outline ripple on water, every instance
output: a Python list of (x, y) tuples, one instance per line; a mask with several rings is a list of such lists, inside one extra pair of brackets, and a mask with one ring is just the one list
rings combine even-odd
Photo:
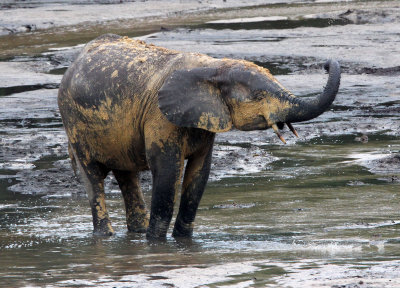
[[(156, 273), (128, 275), (121, 277), (119, 281), (115, 281), (114, 279), (107, 277), (102, 277), (99, 279), (94, 281), (86, 280), (72, 280), (60, 281), (58, 285), (96, 285), (96, 287), (123, 287), (128, 284), (131, 287), (194, 287), (233, 280), (235, 276), (243, 274), (250, 274), (260, 269), (260, 268), (256, 266), (258, 263), (244, 261), (237, 263), (228, 263), (221, 265), (213, 265), (209, 266), (203, 265), (189, 266)], [(247, 284), (252, 284), (254, 283), (251, 279)]]
[(210, 242), (206, 241), (202, 243), (204, 248), (209, 249), (208, 253), (223, 253), (221, 254), (230, 253), (258, 253), (262, 252), (266, 253), (285, 252), (291, 254), (300, 253), (304, 255), (331, 255), (329, 256), (338, 255), (356, 254), (362, 252), (365, 241), (353, 240), (355, 241), (341, 240), (328, 240), (324, 241), (318, 240), (314, 241), (278, 240), (256, 241), (252, 240), (232, 241), (216, 241), (214, 240)]

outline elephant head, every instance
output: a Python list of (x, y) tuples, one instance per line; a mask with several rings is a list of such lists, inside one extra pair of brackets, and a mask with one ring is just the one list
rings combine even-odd
[(286, 124), (293, 133), (298, 136), (291, 123), (313, 119), (323, 113), (331, 104), (335, 98), (340, 84), (340, 67), (338, 61), (328, 60), (324, 67), (329, 74), (328, 81), (322, 93), (318, 96), (311, 99), (307, 99), (296, 97), (282, 86), (266, 69), (246, 61), (227, 61), (221, 60), (222, 64), (215, 67), (203, 67), (184, 70), (178, 70), (172, 73), (162, 86), (158, 95), (159, 107), (168, 120), (178, 126), (199, 128), (214, 132), (222, 132), (230, 130), (234, 126), (240, 130), (263, 130), (271, 127), (285, 144), (285, 141), (278, 131)]

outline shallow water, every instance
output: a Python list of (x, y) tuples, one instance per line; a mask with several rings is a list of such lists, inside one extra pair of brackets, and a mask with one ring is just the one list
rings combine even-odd
[(312, 144), (293, 145), (284, 149), (276, 144), (268, 148), (268, 152), (279, 159), (271, 164), (267, 170), (256, 174), (230, 178), (210, 183), (202, 201), (196, 221), (195, 233), (192, 240), (178, 241), (168, 236), (166, 243), (148, 243), (143, 235), (126, 233), (122, 200), (118, 193), (109, 193), (107, 202), (117, 236), (110, 238), (95, 238), (91, 233), (91, 217), (85, 197), (43, 197), (31, 195), (22, 195), (2, 191), (0, 209), (2, 233), (0, 237), (2, 256), (0, 260), (2, 283), (7, 286), (30, 284), (64, 287), (79, 285), (93, 285), (99, 287), (120, 287), (145, 284), (157, 287), (168, 283), (180, 287), (191, 287), (203, 284), (214, 286), (241, 283), (245, 286), (261, 287), (269, 283), (274, 283), (293, 269), (298, 273), (309, 269), (318, 271), (327, 265), (346, 266), (350, 271), (385, 265), (398, 265), (400, 238), (398, 233), (400, 222), (398, 207), (399, 185), (386, 179), (387, 175), (374, 175), (361, 165), (357, 155), (370, 152), (374, 145), (389, 145), (397, 152), (400, 147), (398, 141), (381, 139), (369, 142), (366, 146), (343, 142), (340, 138), (320, 145)]
[[(0, 268), (1, 286), (93, 287), (333, 287), (340, 284), (352, 287), (396, 287), (400, 285), (400, 225), (399, 204), (400, 148), (399, 134), (400, 86), (397, 74), (374, 75), (361, 72), (366, 68), (383, 68), (400, 66), (395, 56), (390, 61), (380, 55), (398, 53), (398, 25), (380, 24), (367, 26), (339, 23), (347, 25), (308, 27), (297, 22), (278, 30), (257, 21), (240, 24), (243, 31), (231, 26), (215, 27), (211, 24), (189, 27), (143, 36), (146, 41), (174, 49), (207, 53), (213, 56), (249, 59), (269, 68), (283, 84), (301, 96), (310, 96), (320, 92), (325, 82), (321, 66), (327, 57), (340, 59), (344, 71), (340, 93), (331, 110), (314, 120), (296, 125), (301, 138), (296, 139), (286, 131), (287, 145), (282, 145), (271, 131), (231, 132), (218, 135), (211, 178), (198, 212), (193, 240), (177, 240), (168, 235), (165, 242), (148, 242), (143, 235), (126, 233), (123, 201), (112, 180), (108, 182), (107, 204), (117, 236), (109, 238), (93, 237), (90, 210), (82, 188), (73, 177), (67, 161), (66, 140), (56, 105), (56, 86), (65, 68), (73, 58), (75, 48), (50, 50), (41, 57), (16, 58), (9, 62), (0, 62), (11, 71), (0, 90), (0, 230)], [(150, 195), (149, 181), (144, 177), (143, 182), (148, 204)], [(38, 67), (48, 73), (33, 74), (31, 67)], [(346, 30), (350, 31), (345, 38), (337, 39)], [(357, 43), (348, 48), (351, 39)], [(352, 38), (362, 30), (363, 35)]]

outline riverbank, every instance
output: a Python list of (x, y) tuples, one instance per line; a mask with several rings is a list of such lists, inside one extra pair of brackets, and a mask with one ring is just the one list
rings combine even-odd
[[(237, 18), (268, 17), (285, 17), (292, 20), (308, 17), (328, 17), (342, 15), (348, 11), (356, 10), (383, 11), (387, 9), (399, 9), (399, 5), (392, 1), (323, 1), (311, 4), (293, 0), (275, 0), (271, 1), (259, 0), (254, 1), (226, 0), (190, 1), (178, 0), (168, 1), (152, 0), (136, 2), (126, 1), (115, 3), (120, 1), (92, 1), (87, 4), (82, 4), (83, 1), (43, 1), (3, 1), (0, 12), (0, 60), (23, 54), (32, 55), (46, 51), (51, 48), (56, 48), (75, 45), (87, 42), (103, 33), (116, 33), (132, 37), (147, 34), (165, 29), (172, 29), (176, 27), (196, 25), (212, 21)], [(375, 18), (374, 14), (364, 17), (353, 14), (354, 20), (358, 22)]]

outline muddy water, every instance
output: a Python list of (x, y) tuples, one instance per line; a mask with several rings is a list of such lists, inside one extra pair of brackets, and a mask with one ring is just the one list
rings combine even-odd
[[(69, 287), (392, 287), (400, 287), (400, 226), (399, 203), (400, 150), (399, 131), (400, 119), (399, 44), (400, 24), (388, 13), (375, 12), (374, 23), (354, 24), (351, 19), (360, 19), (369, 13), (356, 11), (344, 18), (325, 18), (320, 15), (317, 20), (293, 21), (278, 19), (235, 21), (187, 27), (143, 36), (146, 41), (179, 50), (203, 52), (213, 56), (249, 59), (269, 68), (284, 85), (300, 96), (308, 97), (320, 92), (326, 79), (321, 67), (327, 58), (336, 58), (341, 61), (344, 71), (340, 93), (331, 110), (314, 120), (296, 125), (301, 138), (296, 139), (286, 131), (287, 145), (281, 144), (271, 131), (238, 132), (234, 131), (218, 135), (211, 179), (199, 208), (193, 240), (176, 240), (169, 236), (165, 242), (150, 243), (141, 235), (126, 233), (123, 202), (113, 179), (107, 179), (107, 203), (117, 235), (111, 238), (93, 238), (90, 210), (83, 190), (72, 174), (67, 158), (66, 141), (56, 103), (57, 86), (62, 73), (72, 60), (79, 47), (50, 50), (38, 56), (18, 56), (0, 63), (3, 72), (0, 93), (0, 275), (3, 287), (26, 286)], [(149, 174), (144, 174), (142, 180), (148, 203), (150, 195)]]

